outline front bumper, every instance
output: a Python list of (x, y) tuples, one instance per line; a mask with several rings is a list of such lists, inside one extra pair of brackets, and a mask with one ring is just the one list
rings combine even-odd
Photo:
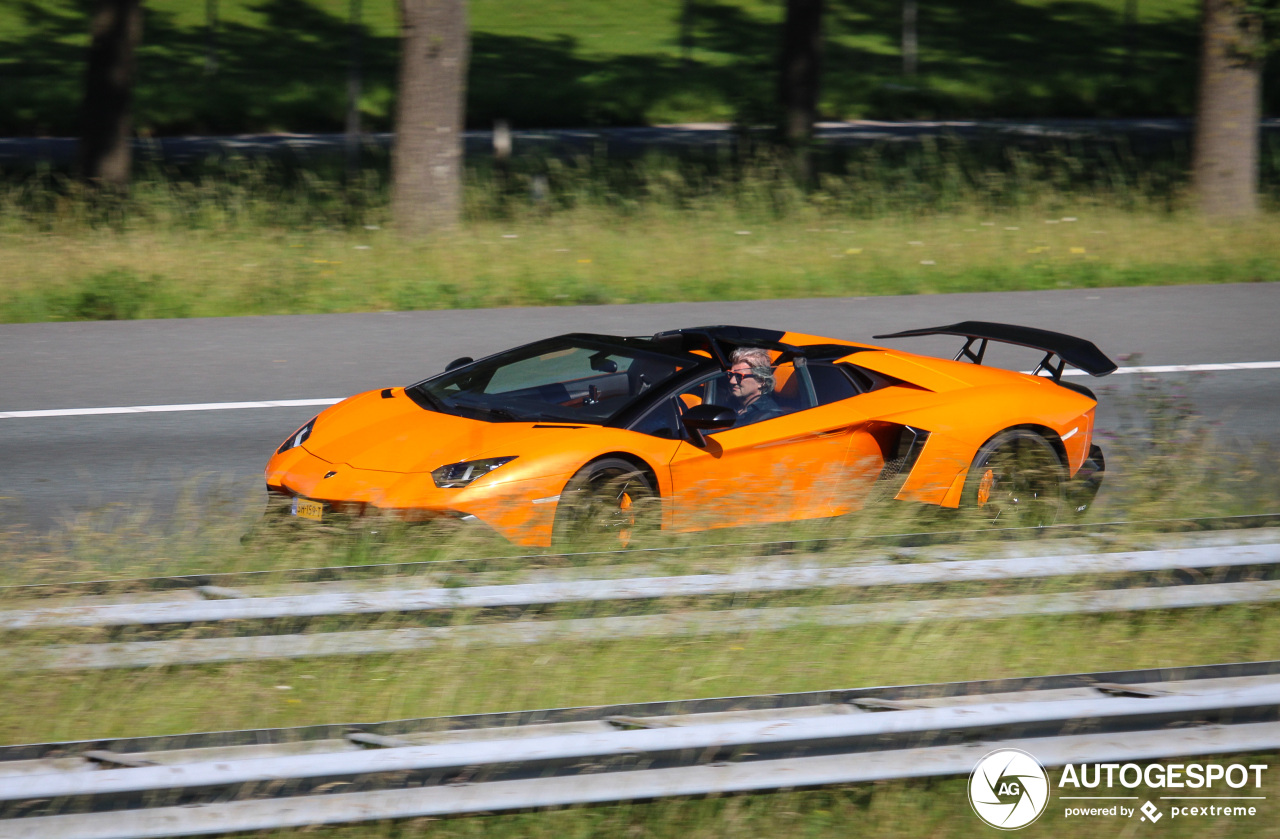
[[(286, 524), (303, 528), (337, 529), (344, 531), (378, 531), (389, 525), (414, 525), (427, 524), (449, 528), (456, 528), (458, 532), (513, 541), (473, 514), (450, 510), (444, 511), (414, 508), (404, 509), (385, 509), (361, 502), (323, 501), (295, 494), (279, 487), (268, 487), (268, 499), (263, 519), (278, 524)], [(299, 505), (318, 508), (317, 514), (310, 514), (310, 509), (299, 515)]]
[(381, 472), (328, 463), (306, 452), (295, 454), (293, 450), (273, 458), (266, 471), (267, 490), (280, 506), (278, 513), (296, 518), (290, 511), (294, 497), (323, 504), (320, 521), (392, 520), (407, 523), (433, 522), (487, 528), (513, 544), (542, 547), (550, 545), (558, 494), (569, 476), (499, 481), (500, 475), (485, 476), (467, 487), (448, 489), (437, 488), (430, 474)]

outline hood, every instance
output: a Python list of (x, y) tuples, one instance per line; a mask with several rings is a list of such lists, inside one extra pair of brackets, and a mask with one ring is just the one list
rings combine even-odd
[(377, 390), (346, 400), (321, 414), (310, 437), (303, 445), (308, 452), (331, 463), (342, 463), (361, 469), (400, 473), (428, 472), (444, 464), (474, 459), (487, 454), (494, 456), (519, 454), (518, 444), (534, 432), (533, 423), (508, 423), (488, 422), (440, 413), (421, 408), (396, 388), (391, 398), (383, 398)]

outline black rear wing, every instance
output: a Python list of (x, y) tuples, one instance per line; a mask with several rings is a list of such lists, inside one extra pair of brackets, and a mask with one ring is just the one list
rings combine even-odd
[(967, 321), (947, 326), (909, 330), (890, 334), (875, 335), (875, 339), (886, 339), (935, 335), (955, 335), (966, 339), (965, 345), (956, 356), (956, 360), (967, 359), (976, 364), (982, 364), (988, 341), (1007, 343), (1044, 351), (1045, 355), (1033, 372), (1036, 376), (1044, 372), (1058, 382), (1067, 363), (1095, 377), (1108, 375), (1117, 369), (1117, 365), (1089, 341), (1061, 333), (1023, 326), (975, 321)]

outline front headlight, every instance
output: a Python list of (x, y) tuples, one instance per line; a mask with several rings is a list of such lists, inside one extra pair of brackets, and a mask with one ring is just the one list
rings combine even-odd
[(438, 488), (454, 488), (465, 487), (477, 479), (489, 473), (503, 465), (514, 460), (516, 456), (509, 456), (449, 464), (433, 470), (431, 474), (435, 483)]
[(319, 416), (313, 418), (287, 439), (284, 442), (277, 450), (277, 455), (302, 445), (309, 437)]

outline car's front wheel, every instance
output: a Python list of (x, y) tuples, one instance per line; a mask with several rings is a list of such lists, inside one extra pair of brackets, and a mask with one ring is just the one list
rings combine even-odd
[(553, 543), (560, 547), (573, 545), (627, 548), (641, 532), (658, 529), (658, 495), (649, 474), (622, 458), (604, 458), (586, 465), (572, 477), (560, 495), (553, 531)]
[(1065, 503), (1066, 472), (1054, 447), (1041, 434), (1025, 429), (1011, 429), (999, 433), (980, 448), (966, 477), (963, 506), (975, 510), (982, 519), (1001, 527), (1033, 527), (1053, 524), (1058, 518)]

